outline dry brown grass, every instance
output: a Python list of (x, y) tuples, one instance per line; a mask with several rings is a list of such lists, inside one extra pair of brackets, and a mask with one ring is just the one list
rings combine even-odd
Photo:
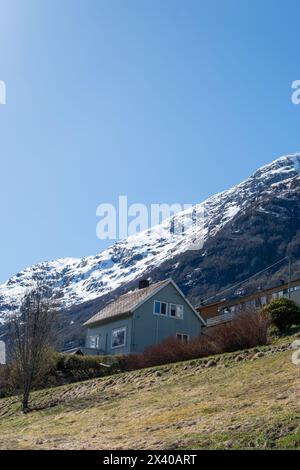
[(19, 412), (16, 398), (0, 399), (0, 449), (189, 449), (204, 448), (208, 449), (241, 448), (300, 448), (300, 369), (291, 363), (291, 352), (279, 349), (275, 351), (272, 346), (260, 348), (264, 357), (255, 357), (256, 350), (250, 351), (244, 360), (237, 362), (236, 357), (241, 353), (231, 353), (214, 357), (215, 367), (205, 367), (207, 360), (203, 359), (125, 373), (114, 376), (41, 391), (34, 393), (34, 405), (41, 409), (26, 416)]

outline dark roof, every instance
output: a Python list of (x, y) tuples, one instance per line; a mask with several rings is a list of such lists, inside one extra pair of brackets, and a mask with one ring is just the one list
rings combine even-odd
[(158, 290), (169, 283), (171, 281), (169, 279), (151, 285), (147, 288), (139, 289), (129, 292), (119, 297), (117, 300), (113, 301), (107, 305), (90, 319), (84, 323), (84, 326), (88, 326), (115, 317), (125, 314), (130, 314), (141, 303), (147, 300), (153, 294)]

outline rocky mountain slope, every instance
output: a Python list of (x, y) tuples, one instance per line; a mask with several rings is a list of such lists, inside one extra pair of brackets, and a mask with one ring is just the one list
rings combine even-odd
[[(80, 259), (70, 258), (42, 263), (28, 268), (17, 274), (0, 286), (0, 321), (3, 325), (18, 305), (23, 294), (31, 284), (34, 277), (43, 274), (57, 295), (63, 312), (63, 328), (67, 337), (74, 339), (78, 333), (76, 326), (113, 297), (134, 286), (141, 277), (148, 276), (154, 280), (172, 277), (196, 305), (203, 298), (211, 298), (220, 292), (285, 257), (289, 251), (294, 257), (293, 276), (300, 275), (300, 267), (296, 260), (300, 255), (300, 154), (282, 157), (256, 171), (251, 177), (230, 189), (211, 197), (202, 203), (165, 221), (161, 225), (116, 243), (97, 255)], [(272, 270), (256, 278), (244, 287), (255, 289), (260, 282), (265, 286), (286, 277), (286, 262), (282, 261)], [(173, 230), (184, 225), (184, 230)], [(234, 290), (227, 294), (234, 295)]]

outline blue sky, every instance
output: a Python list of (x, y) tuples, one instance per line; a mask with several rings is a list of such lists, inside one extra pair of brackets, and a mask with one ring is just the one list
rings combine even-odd
[(129, 203), (196, 203), (243, 180), (257, 168), (281, 155), (299, 151), (300, 107), (291, 104), (291, 82), (300, 78), (299, 43), (299, 21), (300, 5), (296, 1), (244, 0), (0, 0), (0, 77), (7, 85), (7, 105), (0, 106), (1, 210), (0, 254), (0, 282), (27, 266), (42, 261), (61, 257), (94, 255), (108, 244), (96, 238), (96, 206), (103, 202), (116, 203), (120, 194), (128, 195)]

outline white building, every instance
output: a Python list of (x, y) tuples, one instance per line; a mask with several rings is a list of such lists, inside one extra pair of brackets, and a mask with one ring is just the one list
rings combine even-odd
[(0, 364), (5, 364), (6, 362), (6, 351), (5, 344), (4, 342), (0, 340)]

